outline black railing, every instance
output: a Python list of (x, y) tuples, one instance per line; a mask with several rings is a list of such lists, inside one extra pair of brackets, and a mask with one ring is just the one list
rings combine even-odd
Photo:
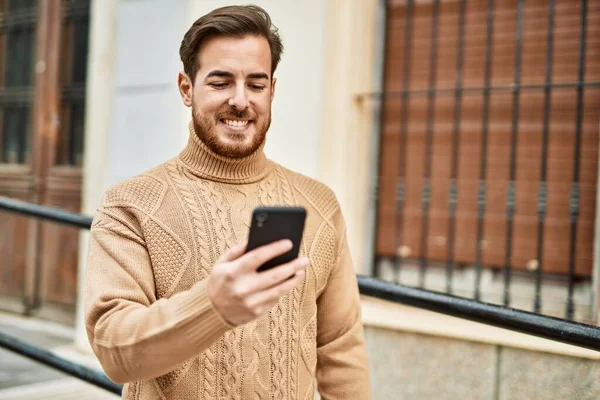
[[(377, 243), (373, 274), (401, 284), (400, 276), (410, 268), (411, 284), (424, 289), (433, 264), (437, 264), (446, 281), (438, 284), (449, 294), (456, 293), (456, 271), (461, 266), (473, 271), (463, 282), (475, 300), (491, 298), (503, 305), (522, 306), (537, 313), (542, 312), (542, 288), (545, 280), (564, 280), (565, 307), (550, 312), (571, 319), (575, 317), (575, 282), (590, 282), (592, 247), (582, 228), (593, 223), (589, 185), (596, 185), (595, 172), (582, 171), (587, 141), (597, 134), (589, 121), (598, 121), (600, 111), (590, 94), (600, 95), (600, 82), (594, 74), (586, 74), (586, 68), (595, 69), (599, 64), (586, 54), (599, 49), (587, 39), (597, 33), (588, 22), (597, 19), (598, 9), (581, 0), (573, 2), (571, 14), (565, 13), (566, 7), (551, 0), (541, 8), (519, 0), (511, 5), (493, 0), (478, 3), (433, 1), (424, 3), (406, 0), (382, 2), (387, 13), (382, 93), (363, 93), (358, 97), (377, 100), (380, 105), (379, 142), (388, 160), (395, 160), (393, 179), (381, 169), (382, 149), (379, 156), (378, 208), (382, 216), (377, 218), (376, 233), (386, 232), (386, 239)], [(531, 303), (523, 304), (511, 297), (511, 285), (520, 278), (532, 287)], [(524, 152), (540, 158), (531, 183), (518, 174)], [(488, 293), (482, 284), (482, 275), (489, 270), (498, 272), (498, 286)], [(440, 160), (448, 160), (447, 167), (440, 168), (435, 147), (449, 141), (448, 156), (440, 154)], [(533, 72), (531, 50), (535, 47), (545, 61)], [(445, 236), (437, 254), (432, 255), (432, 235)], [(508, 103), (506, 116), (498, 123), (498, 99)], [(446, 204), (440, 206), (438, 185), (447, 185)], [(494, 152), (506, 152), (506, 165), (498, 166), (498, 157), (491, 161)], [(535, 204), (523, 204), (526, 191), (532, 184), (536, 193), (529, 196)], [(474, 231), (473, 235), (456, 239), (459, 226)], [(565, 18), (576, 18), (579, 23), (564, 33)], [(560, 253), (560, 258), (549, 257), (550, 248), (558, 242), (569, 244), (552, 250)], [(445, 121), (441, 115), (452, 99), (453, 115)], [(407, 217), (411, 219), (417, 239), (407, 236)], [(477, 134), (466, 138), (467, 124), (472, 125), (476, 120)], [(559, 165), (558, 146), (566, 150), (568, 160)], [(559, 126), (569, 124), (572, 117), (572, 144), (567, 142), (569, 133)], [(557, 169), (567, 169), (572, 178), (557, 178)], [(468, 158), (477, 158), (459, 173), (459, 167)], [(441, 72), (455, 71), (454, 78), (440, 77)], [(533, 94), (540, 94), (535, 104), (525, 100)], [(598, 317), (590, 312), (590, 317), (577, 314), (579, 319), (593, 320)], [(566, 51), (565, 37), (577, 45)], [(527, 236), (527, 251), (517, 237)], [(569, 113), (562, 121), (556, 122), (556, 114)], [(421, 153), (423, 158), (411, 157), (412, 148)], [(532, 143), (531, 131), (537, 129), (536, 136), (538, 143)], [(527, 115), (539, 105), (541, 114)], [(571, 186), (559, 192), (557, 183)], [(494, 229), (506, 229), (494, 238)], [(502, 225), (488, 222), (504, 218)], [(565, 106), (571, 93), (576, 99)], [(499, 195), (505, 198), (504, 205), (498, 201)], [(463, 116), (474, 110), (477, 116)], [(474, 173), (464, 173), (471, 166)], [(411, 174), (411, 167), (420, 172)]]
[[(567, 318), (572, 318), (574, 313), (574, 304), (573, 300), (576, 250), (577, 232), (580, 208), (580, 164), (582, 129), (582, 119), (584, 107), (583, 90), (583, 86), (579, 85), (577, 91), (576, 118), (573, 171), (572, 185), (570, 197), (570, 229), (569, 274), (568, 297), (566, 312)], [(587, 0), (582, 0), (581, 5), (580, 17), (581, 37), (579, 43), (578, 72), (578, 82), (583, 82), (585, 77), (586, 48), (587, 28)]]
[(7, 334), (0, 332), (0, 347), (22, 355), (26, 357), (58, 370), (62, 372), (119, 395), (122, 393), (122, 386), (111, 381), (101, 372), (72, 362), (58, 356), (47, 350), (31, 345), (26, 342)]
[(91, 217), (86, 216), (54, 208), (47, 207), (19, 200), (12, 199), (0, 196), (0, 210), (33, 217), (85, 229), (90, 229), (92, 221)]
[(564, 343), (593, 350), (600, 351), (600, 327), (560, 319), (533, 313), (458, 297), (442, 293), (400, 285), (393, 284), (373, 277), (358, 276), (358, 281), (361, 294), (382, 299), (481, 323), (528, 334)]
[[(540, 337), (600, 352), (600, 327), (583, 324), (485, 303), (441, 293), (394, 284), (372, 277), (358, 276), (358, 284), (361, 294), (432, 311), (452, 316)], [(117, 394), (121, 394), (121, 386), (113, 383), (101, 373), (61, 358), (48, 351), (36, 347), (0, 332), (0, 346), (54, 368)], [(11, 212), (60, 223), (79, 228), (89, 229), (91, 225), (91, 218), (86, 216), (61, 210), (33, 204), (0, 196), (0, 210)]]
[(514, 72), (515, 89), (512, 98), (512, 109), (511, 132), (509, 182), (506, 199), (507, 207), (506, 206), (507, 219), (505, 241), (506, 239), (504, 267), (503, 269), (504, 277), (503, 304), (507, 306), (510, 304), (510, 290), (512, 270), (511, 266), (512, 260), (512, 254), (514, 219), (516, 208), (516, 183), (518, 138), (521, 83), (521, 68), (522, 48), (523, 26), (523, 12), (524, 4), (521, 0), (518, 4), (517, 14), (516, 41)]

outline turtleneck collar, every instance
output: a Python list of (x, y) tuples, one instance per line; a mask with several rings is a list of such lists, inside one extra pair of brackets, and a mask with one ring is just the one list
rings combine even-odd
[(252, 183), (260, 180), (267, 176), (272, 167), (272, 162), (269, 161), (264, 153), (264, 144), (252, 154), (243, 158), (230, 158), (221, 156), (215, 153), (206, 146), (197, 136), (192, 121), (189, 125), (190, 134), (187, 145), (179, 155), (179, 159), (190, 169), (193, 174), (201, 178), (221, 182), (235, 184)]

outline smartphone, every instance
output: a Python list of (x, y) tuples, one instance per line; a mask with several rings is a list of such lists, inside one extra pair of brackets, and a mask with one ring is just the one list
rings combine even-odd
[(259, 272), (267, 270), (291, 261), (298, 257), (306, 218), (306, 210), (302, 207), (257, 207), (253, 212), (250, 227), (249, 237), (246, 252), (252, 251), (257, 248), (280, 240), (287, 239), (291, 240), (293, 244), (293, 248), (286, 253), (270, 260), (258, 268)]

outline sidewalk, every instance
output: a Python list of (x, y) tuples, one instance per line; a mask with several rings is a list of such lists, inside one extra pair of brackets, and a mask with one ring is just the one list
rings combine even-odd
[(82, 399), (89, 400), (115, 400), (120, 399), (120, 397), (82, 381), (74, 378), (64, 378), (23, 386), (15, 387), (8, 389), (0, 390), (0, 399), (5, 400), (78, 400)]
[[(15, 353), (0, 348), (0, 400), (73, 399), (117, 399), (120, 398), (106, 391), (67, 375)], [(0, 331), (19, 338), (32, 344), (52, 351), (60, 356), (93, 368), (98, 368), (99, 364), (93, 356), (78, 352), (73, 346), (73, 329), (55, 323), (17, 316), (12, 314), (0, 313)]]

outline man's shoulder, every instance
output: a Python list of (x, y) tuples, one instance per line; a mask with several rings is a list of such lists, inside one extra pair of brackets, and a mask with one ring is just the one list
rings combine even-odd
[(296, 193), (301, 196), (300, 202), (308, 202), (310, 206), (314, 207), (325, 219), (329, 219), (339, 208), (339, 204), (336, 195), (330, 187), (324, 183), (318, 180), (278, 165), (279, 170), (286, 175), (291, 185)]
[(165, 177), (164, 168), (165, 164), (161, 164), (130, 178), (117, 183), (109, 188), (105, 191), (102, 203), (102, 207), (114, 207), (135, 208), (146, 213), (151, 213), (160, 202), (167, 189), (167, 181)]

